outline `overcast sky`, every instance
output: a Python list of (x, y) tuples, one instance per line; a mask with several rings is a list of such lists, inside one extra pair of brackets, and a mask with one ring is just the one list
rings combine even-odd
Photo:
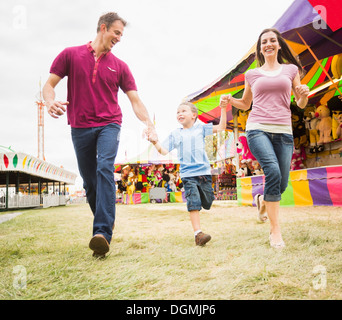
[[(109, 11), (115, 11), (128, 21), (121, 42), (114, 47), (111, 52), (128, 64), (135, 78), (140, 96), (149, 112), (151, 119), (155, 116), (157, 131), (160, 139), (166, 138), (169, 132), (177, 127), (176, 110), (183, 98), (207, 85), (227, 71), (239, 61), (255, 43), (260, 32), (265, 28), (272, 27), (293, 1), (255, 0), (238, 1), (224, 0), (66, 0), (1, 0), (0, 5), (0, 33), (1, 37), (0, 62), (0, 145), (35, 156), (38, 155), (37, 99), (39, 95), (39, 83), (44, 84), (48, 77), (52, 61), (65, 47), (85, 44), (95, 38), (98, 18), (102, 14)], [(79, 175), (66, 115), (57, 120), (52, 118), (45, 111), (45, 160)], [(117, 161), (134, 157), (148, 147), (148, 142), (141, 139), (144, 126), (135, 117), (128, 99), (125, 94), (119, 93), (119, 103), (123, 112), (123, 121), (119, 151)], [(56, 90), (58, 100), (66, 100), (66, 78), (61, 81)], [(76, 184), (81, 185), (82, 181), (79, 177)]]

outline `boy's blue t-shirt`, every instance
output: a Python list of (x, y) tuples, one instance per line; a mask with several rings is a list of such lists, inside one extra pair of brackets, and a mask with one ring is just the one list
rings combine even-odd
[(169, 152), (176, 148), (178, 154), (178, 158), (180, 162), (180, 174), (181, 178), (205, 175), (211, 175), (211, 170), (209, 161), (205, 149), (205, 142), (204, 140), (205, 136), (213, 134), (213, 124), (211, 123), (206, 124), (200, 123), (196, 123), (189, 129), (178, 128), (172, 132), (162, 145)]

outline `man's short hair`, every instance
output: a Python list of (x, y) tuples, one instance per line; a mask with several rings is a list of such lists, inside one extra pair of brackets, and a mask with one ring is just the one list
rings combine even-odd
[(115, 12), (109, 12), (104, 14), (99, 18), (97, 29), (97, 33), (99, 32), (102, 24), (105, 24), (107, 29), (109, 29), (113, 23), (117, 20), (121, 21), (125, 27), (126, 25), (128, 23)]

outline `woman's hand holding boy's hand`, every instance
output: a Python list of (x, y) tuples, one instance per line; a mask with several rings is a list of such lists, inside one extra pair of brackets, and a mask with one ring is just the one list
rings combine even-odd
[(227, 94), (229, 95), (221, 95), (220, 100), (220, 107), (222, 108), (226, 108), (230, 102), (231, 98), (231, 94)]

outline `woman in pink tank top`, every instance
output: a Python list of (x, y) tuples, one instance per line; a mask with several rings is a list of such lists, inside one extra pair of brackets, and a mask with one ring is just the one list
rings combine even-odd
[(281, 195), (285, 190), (288, 183), (291, 160), (293, 149), (293, 142), (290, 105), (292, 90), (298, 107), (304, 109), (308, 101), (309, 87), (300, 83), (300, 76), (302, 69), (300, 62), (294, 57), (285, 41), (277, 29), (265, 29), (258, 38), (256, 53), (258, 68), (250, 70), (246, 73), (244, 94), (240, 100), (228, 95), (224, 98), (238, 109), (249, 110), (253, 101), (252, 109), (246, 124), (246, 133), (249, 146), (253, 154), (261, 165), (265, 175), (265, 185), (263, 195), (257, 193), (254, 198), (259, 214), (259, 220), (263, 222), (270, 218), (270, 232), (269, 239), (271, 247), (280, 249), (286, 246), (282, 238), (279, 221), (279, 210)]

